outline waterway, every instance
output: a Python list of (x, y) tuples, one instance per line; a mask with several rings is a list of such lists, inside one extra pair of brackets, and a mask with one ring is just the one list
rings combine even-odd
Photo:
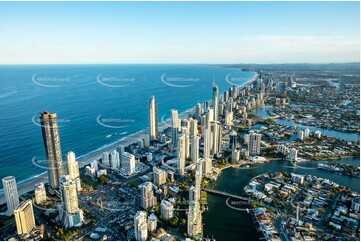
[[(271, 162), (262, 164), (256, 164), (248, 168), (230, 168), (222, 171), (222, 173), (216, 181), (208, 185), (211, 188), (218, 190), (240, 195), (244, 193), (243, 189), (253, 177), (266, 172), (286, 171), (286, 172), (302, 174), (310, 174), (315, 176), (329, 179), (341, 185), (349, 187), (354, 191), (360, 193), (360, 179), (355, 177), (344, 176), (317, 169), (317, 163), (304, 163), (294, 166), (288, 160), (272, 160)], [(262, 235), (257, 231), (253, 222), (251, 215), (246, 212), (236, 211), (226, 206), (226, 198), (216, 195), (208, 194), (208, 211), (203, 213), (204, 231), (204, 236), (210, 238), (213, 236), (216, 240), (249, 241), (259, 240)], [(349, 133), (313, 127), (308, 127), (312, 131), (319, 130), (324, 134), (352, 141), (359, 140), (359, 133)], [(360, 166), (360, 157), (353, 157), (351, 158), (336, 159), (321, 162), (340, 162), (356, 166)], [(263, 117), (269, 117), (267, 110), (271, 108), (271, 105), (261, 109), (256, 109), (254, 113)], [(276, 122), (288, 125), (295, 125), (293, 122), (276, 118)], [(258, 129), (263, 125), (257, 125), (251, 129)], [(302, 129), (308, 126), (299, 125)]]
[[(356, 132), (345, 132), (333, 130), (311, 126), (303, 125), (294, 123), (293, 121), (282, 119), (275, 119), (276, 122), (282, 124), (289, 126), (294, 126), (296, 125), (303, 129), (309, 128), (313, 132), (318, 130), (319, 131), (323, 134), (330, 136), (337, 137), (345, 140), (354, 141), (358, 141), (360, 138), (360, 133)], [(266, 118), (270, 117), (270, 115), (266, 112), (274, 107), (271, 106), (267, 106), (263, 108), (254, 109), (253, 113), (261, 117)]]
[[(253, 177), (266, 172), (286, 171), (286, 172), (302, 174), (310, 174), (315, 176), (329, 179), (341, 185), (350, 187), (353, 191), (360, 192), (360, 182), (359, 178), (344, 176), (317, 169), (316, 163), (303, 163), (296, 167), (292, 166), (291, 162), (284, 160), (274, 160), (268, 163), (254, 165), (247, 169), (237, 168), (230, 168), (222, 171), (221, 175), (216, 182), (209, 184), (210, 188), (235, 194), (243, 194), (243, 189)], [(203, 213), (204, 229), (204, 236), (209, 237), (213, 236), (217, 240), (239, 240), (243, 241), (248, 240), (259, 240), (261, 235), (257, 232), (253, 223), (251, 215), (246, 212), (236, 211), (230, 208), (225, 204), (226, 198), (215, 195), (208, 194), (208, 211)], [(333, 160), (328, 162), (342, 162), (356, 166), (360, 166), (360, 157), (348, 158)]]

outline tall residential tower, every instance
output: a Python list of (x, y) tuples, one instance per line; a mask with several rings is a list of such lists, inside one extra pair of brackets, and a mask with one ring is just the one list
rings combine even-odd
[(59, 188), (59, 180), (64, 174), (63, 166), (62, 161), (62, 156), (58, 126), (57, 113), (51, 113), (46, 111), (40, 114), (40, 121), (41, 127), (44, 146), (46, 154), (46, 159), (48, 162), (48, 173), (49, 183), (52, 188)]
[(153, 96), (151, 96), (149, 102), (149, 135), (150, 141), (157, 140), (158, 140), (158, 106), (156, 102), (155, 101), (155, 97)]
[(14, 176), (8, 176), (2, 179), (6, 201), (7, 207), (7, 213), (8, 215), (12, 215), (14, 213), (14, 209), (19, 205), (19, 199), (16, 181)]

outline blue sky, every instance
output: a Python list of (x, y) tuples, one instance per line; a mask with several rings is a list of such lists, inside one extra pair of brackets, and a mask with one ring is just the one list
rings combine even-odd
[(105, 3), (91, 2), (0, 2), (0, 64), (71, 63), (302, 63), (306, 62), (317, 63), (360, 61), (360, 9), (359, 2), (131, 2), (109, 2)]

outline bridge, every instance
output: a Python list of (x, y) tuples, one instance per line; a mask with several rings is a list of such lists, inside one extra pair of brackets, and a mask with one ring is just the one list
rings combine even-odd
[(237, 199), (251, 201), (249, 198), (233, 194), (222, 191), (214, 190), (215, 189), (202, 188), (202, 190), (207, 192), (208, 193), (219, 195), (227, 197), (229, 197)]

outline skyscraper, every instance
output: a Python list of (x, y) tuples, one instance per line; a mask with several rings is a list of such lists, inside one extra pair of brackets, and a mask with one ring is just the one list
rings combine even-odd
[(121, 160), (122, 160), (122, 169), (124, 169), (128, 174), (129, 175), (133, 174), (135, 171), (135, 157), (134, 155), (127, 152), (123, 152)]
[(187, 232), (189, 236), (193, 237), (200, 234), (201, 236), (202, 232), (202, 218), (200, 209), (200, 205), (198, 201), (190, 201), (188, 214), (187, 221)]
[(194, 200), (199, 202), (201, 194), (201, 189), (202, 171), (202, 164), (201, 162), (197, 162), (196, 164), (195, 177), (195, 189)]
[(16, 223), (17, 231), (18, 235), (27, 234), (31, 232), (31, 231), (35, 226), (35, 221), (33, 207), (32, 202), (29, 198), (29, 200), (23, 201), (20, 205), (16, 207), (14, 211), (14, 215)]
[(150, 182), (145, 182), (139, 186), (141, 190), (141, 206), (145, 209), (151, 208), (155, 206), (157, 204), (157, 200), (153, 192), (153, 184)]
[(203, 156), (204, 158), (208, 158), (212, 156), (211, 153), (211, 139), (212, 139), (210, 126), (208, 125), (207, 124), (204, 132), (204, 147)]
[(111, 152), (111, 166), (113, 170), (115, 170), (119, 169), (120, 165), (120, 161), (119, 154), (116, 150), (113, 150), (112, 154)]
[(173, 217), (173, 213), (174, 207), (172, 203), (164, 199), (161, 202), (161, 214), (162, 218), (165, 218), (163, 219), (168, 220), (172, 218)]
[(158, 140), (158, 106), (156, 102), (155, 101), (155, 97), (153, 96), (151, 96), (149, 102), (149, 131), (150, 129), (149, 135), (150, 141), (157, 140)]
[(138, 241), (146, 241), (148, 237), (148, 230), (147, 219), (147, 215), (145, 211), (138, 211), (134, 217), (134, 229), (135, 239)]
[(212, 104), (213, 108), (214, 112), (213, 110), (213, 116), (214, 114), (213, 119), (214, 121), (218, 121), (219, 109), (218, 110), (219, 100), (219, 90), (217, 85), (215, 84), (213, 84), (213, 97)]
[(197, 136), (192, 136), (191, 139), (191, 159), (194, 163), (198, 161), (199, 159), (199, 143), (200, 137), (196, 135)]
[(255, 155), (259, 155), (260, 153), (261, 139), (262, 135), (261, 134), (251, 133), (249, 137), (248, 150), (250, 154), (250, 155), (254, 156)]
[(77, 186), (75, 181), (68, 175), (65, 175), (60, 178), (59, 184), (62, 204), (59, 206), (59, 210), (60, 218), (65, 228), (76, 227), (81, 226), (83, 221), (83, 211), (79, 207), (79, 203), (77, 193)]
[(291, 161), (295, 161), (296, 163), (297, 159), (297, 153), (298, 153), (297, 149), (293, 148), (290, 149), (289, 160)]
[(208, 176), (212, 175), (212, 159), (210, 158), (203, 158), (199, 161), (202, 163), (203, 175), (208, 177)]
[(233, 129), (229, 134), (230, 141), (229, 146), (229, 148), (233, 150), (234, 149), (236, 148), (237, 142), (237, 134)]
[(14, 210), (19, 204), (19, 199), (17, 187), (16, 180), (14, 176), (8, 176), (2, 179), (5, 197), (6, 198), (7, 210), (7, 215), (11, 216), (14, 212)]
[(148, 216), (148, 230), (152, 232), (156, 231), (157, 225), (157, 219), (156, 215), (152, 213), (152, 214)]
[(194, 117), (197, 121), (198, 120), (202, 114), (202, 107), (200, 103), (197, 103), (194, 115)]
[(198, 133), (198, 121), (195, 119), (190, 118), (190, 127), (189, 131), (191, 136), (196, 136)]
[(221, 152), (222, 138), (222, 132), (220, 123), (215, 121), (213, 121), (210, 123), (211, 135), (211, 156), (217, 155)]
[(171, 112), (172, 128), (172, 135), (171, 140), (172, 138), (172, 143), (173, 147), (176, 147), (177, 145), (177, 140), (179, 129), (179, 124), (178, 111), (174, 109), (172, 109)]
[(178, 140), (177, 142), (178, 146), (177, 153), (177, 173), (180, 175), (184, 175), (185, 170), (186, 150), (186, 139), (185, 134), (181, 134), (178, 136)]
[(109, 153), (105, 151), (104, 153), (103, 151), (102, 160), (102, 165), (106, 167), (110, 167)]
[(64, 175), (62, 160), (62, 154), (61, 150), (59, 133), (58, 128), (57, 113), (50, 114), (52, 113), (46, 111), (40, 114), (40, 121), (42, 132), (43, 141), (46, 154), (46, 159), (48, 162), (48, 171), (49, 183), (52, 188), (59, 188), (59, 181), (60, 177)]
[(81, 182), (79, 172), (79, 166), (78, 161), (76, 161), (75, 153), (71, 151), (69, 152), (68, 152), (66, 156), (67, 164), (67, 170), (68, 174), (72, 180), (73, 179), (76, 182), (77, 190), (78, 191), (82, 190), (81, 189)]
[(35, 188), (34, 192), (35, 196), (35, 200), (37, 204), (41, 204), (42, 202), (46, 201), (47, 198), (46, 193), (45, 187), (44, 183), (40, 183), (36, 185)]
[(160, 186), (161, 186), (161, 185), (166, 183), (167, 176), (167, 172), (164, 170), (160, 169), (156, 167), (153, 168), (154, 177), (154, 181), (155, 185)]

